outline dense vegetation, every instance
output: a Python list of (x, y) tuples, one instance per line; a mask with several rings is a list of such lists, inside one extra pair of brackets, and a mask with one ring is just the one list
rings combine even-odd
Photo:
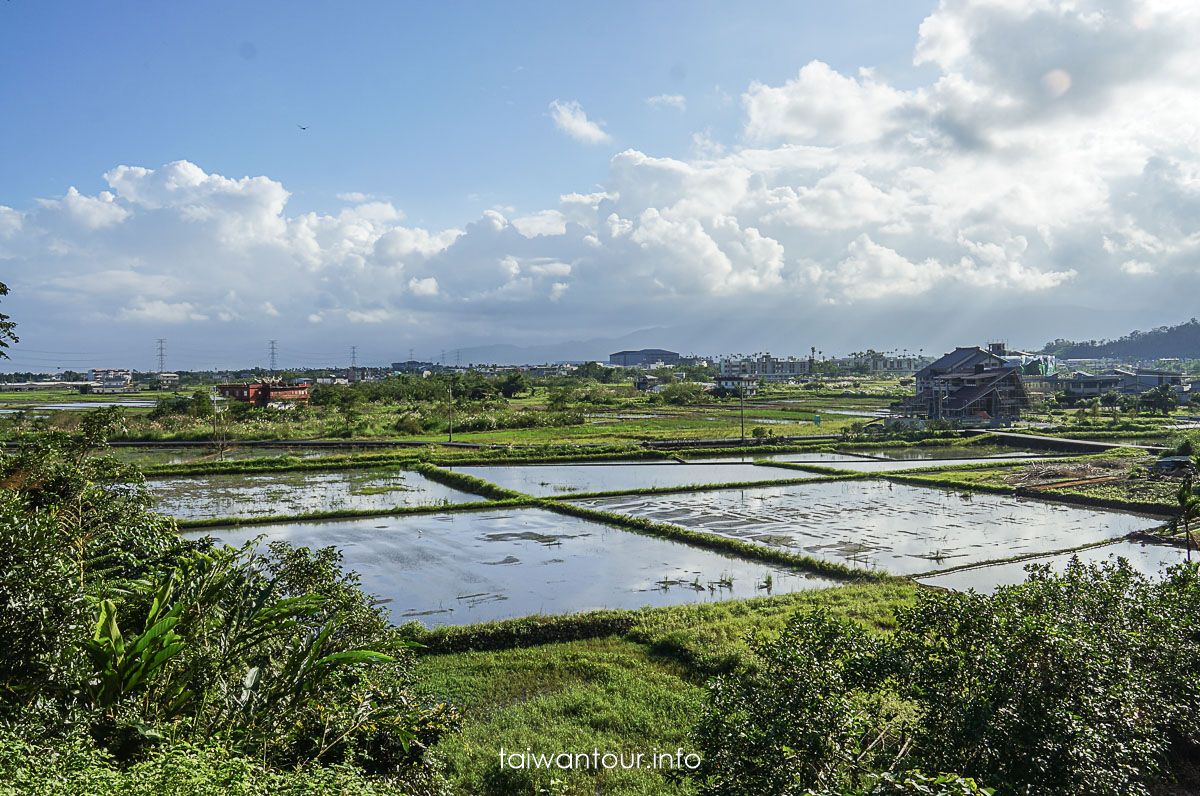
[(138, 472), (92, 450), (112, 429), (113, 413), (106, 409), (88, 416), (78, 437), (46, 434), (0, 461), (0, 624), (7, 633), (0, 657), (0, 780), (22, 792), (110, 793), (115, 783), (149, 792), (222, 792), (229, 787), (303, 789), (323, 784), (332, 792), (437, 792), (438, 775), (423, 750), (457, 722), (456, 713), (446, 705), (421, 703), (413, 697), (410, 647), (358, 587), (357, 577), (343, 573), (334, 550), (311, 551), (274, 543), (262, 554), (181, 539), (170, 520), (148, 511), (149, 499)]
[[(819, 612), (796, 617), (782, 633), (760, 634), (752, 640), (753, 661), (708, 683), (709, 704), (692, 738), (705, 757), (697, 775), (707, 795), (828, 793), (972, 793), (976, 781), (1004, 793), (1143, 794), (1155, 780), (1170, 774), (1169, 757), (1200, 742), (1200, 685), (1194, 675), (1200, 663), (1200, 634), (1194, 622), (1200, 608), (1200, 577), (1194, 564), (1179, 565), (1163, 580), (1148, 580), (1126, 565), (1084, 566), (1075, 561), (1061, 577), (1035, 566), (1026, 584), (1001, 588), (994, 596), (923, 593), (915, 606), (899, 610), (897, 631), (884, 637)], [(931, 790), (918, 789), (922, 771), (958, 771)]]
[(1062, 358), (1099, 358), (1104, 357), (1138, 359), (1150, 359), (1169, 358), (1194, 359), (1200, 356), (1200, 320), (1193, 318), (1186, 322), (1175, 326), (1164, 326), (1148, 331), (1134, 331), (1116, 340), (1073, 341), (1060, 339), (1047, 343), (1042, 351)]

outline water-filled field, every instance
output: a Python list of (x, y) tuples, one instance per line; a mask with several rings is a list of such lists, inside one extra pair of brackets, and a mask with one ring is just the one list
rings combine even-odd
[(542, 613), (564, 613), (606, 608), (632, 608), (749, 597), (835, 585), (830, 581), (536, 509), (420, 515), (325, 522), (280, 523), (243, 529), (214, 529), (204, 532), (236, 546), (258, 535), (312, 548), (334, 545), (344, 553), (343, 565), (361, 574), (364, 590), (375, 594), (387, 605), (396, 624), (416, 619), (428, 625), (461, 624)]
[(505, 488), (540, 497), (568, 494), (574, 492), (627, 491), (658, 487), (672, 487), (709, 484), (780, 480), (815, 477), (802, 471), (740, 463), (705, 464), (670, 462), (626, 462), (622, 463), (588, 464), (500, 465), (456, 467), (450, 469), (477, 477)]
[(147, 482), (155, 499), (155, 510), (180, 518), (276, 516), (335, 510), (379, 510), (397, 507), (452, 504), (485, 500), (480, 497), (432, 481), (417, 473), (391, 468), (387, 469), (216, 475), (155, 479)]
[(848, 452), (835, 451), (770, 454), (762, 456), (706, 457), (689, 461), (696, 464), (705, 463), (768, 461), (806, 463), (856, 472), (881, 472), (930, 467), (942, 467), (991, 461), (1023, 461), (1046, 458), (1040, 455), (1016, 451), (998, 446), (927, 446)]
[(1076, 556), (1084, 563), (1111, 561), (1118, 557), (1126, 559), (1135, 570), (1147, 575), (1156, 575), (1169, 567), (1186, 559), (1186, 549), (1179, 547), (1164, 545), (1151, 545), (1122, 540), (1113, 544), (1089, 548), (1079, 551), (1023, 561), (984, 566), (919, 579), (919, 582), (960, 591), (971, 589), (981, 592), (991, 593), (997, 586), (1018, 583), (1027, 578), (1025, 567), (1031, 564), (1050, 565), (1054, 571), (1061, 572), (1072, 557)]
[(1117, 537), (1156, 525), (1157, 521), (1133, 514), (1034, 501), (992, 494), (970, 494), (870, 480), (858, 480), (656, 495), (579, 499), (579, 505), (687, 527), (861, 567), (882, 569), (895, 574), (910, 574), (1024, 554), (1053, 551)]

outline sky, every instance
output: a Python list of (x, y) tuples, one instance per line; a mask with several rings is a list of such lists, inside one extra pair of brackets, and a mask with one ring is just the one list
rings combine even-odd
[(122, 366), (153, 370), (160, 338), (171, 370), (265, 365), (274, 339), (282, 367), (347, 365), (354, 345), (360, 365), (416, 358), (467, 362), (521, 356), (496, 346), (532, 346), (552, 358), (603, 357), (609, 347), (664, 347), (695, 354), (876, 350), (940, 351), (995, 339), (1034, 349), (1057, 337), (1088, 340), (1185, 321), (1196, 313), (1200, 268), (1200, 10), (1194, 2), (1058, 0), (574, 3), (223, 2), (106, 4), (7, 0), (0, 8), (0, 274), (12, 292), (0, 304), (22, 337), (0, 369), (46, 371)]

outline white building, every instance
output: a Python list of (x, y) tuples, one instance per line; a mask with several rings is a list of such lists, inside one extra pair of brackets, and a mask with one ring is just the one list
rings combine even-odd
[(797, 380), (809, 376), (809, 360), (790, 357), (783, 359), (773, 357), (767, 352), (755, 358), (729, 359), (721, 360), (719, 373), (720, 377), (749, 377), (766, 382), (784, 382)]

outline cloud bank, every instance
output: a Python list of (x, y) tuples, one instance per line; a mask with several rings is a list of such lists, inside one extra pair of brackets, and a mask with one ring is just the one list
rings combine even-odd
[[(26, 211), (0, 207), (0, 265), (25, 310), (55, 321), (65, 340), (95, 322), (142, 331), (177, 326), (267, 334), (287, 321), (325, 333), (360, 326), (401, 339), (463, 343), (617, 335), (650, 325), (709, 330), (696, 346), (716, 350), (764, 342), (797, 353), (814, 341), (827, 349), (934, 334), (931, 346), (973, 342), (995, 330), (1028, 345), (1097, 317), (1115, 335), (1152, 316), (1167, 324), (1193, 316), (1200, 271), (1200, 61), (1191, 43), (1200, 31), (1198, 12), (1191, 2), (1055, 2), (1051, 0), (943, 1), (916, 32), (914, 63), (937, 73), (916, 89), (892, 86), (867, 67), (849, 75), (813, 60), (780, 85), (751, 82), (742, 96), (739, 140), (700, 146), (691, 160), (657, 157), (632, 148), (613, 154), (606, 184), (591, 193), (564, 192), (557, 206), (519, 214), (490, 210), (460, 229), (428, 230), (406, 224), (403, 210), (360, 193), (345, 193), (338, 214), (288, 213), (288, 190), (267, 176), (228, 178), (183, 160), (151, 168), (118, 165), (106, 174), (107, 190), (38, 200)], [(549, 105), (555, 126), (581, 143), (606, 146), (612, 138), (573, 101)], [(649, 102), (683, 108), (670, 97)]]

